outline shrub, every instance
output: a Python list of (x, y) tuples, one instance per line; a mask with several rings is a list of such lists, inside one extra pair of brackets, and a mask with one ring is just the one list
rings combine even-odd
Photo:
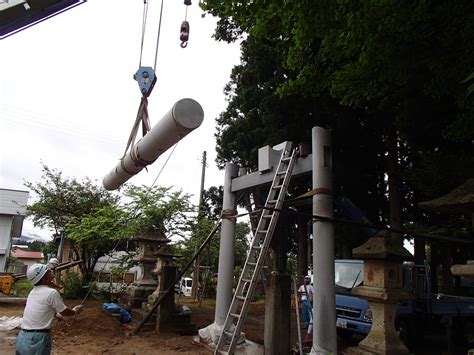
[(62, 279), (61, 283), (64, 287), (64, 295), (63, 293), (64, 298), (80, 298), (82, 290), (82, 280), (80, 274), (71, 270), (66, 270), (65, 275)]
[(19, 280), (14, 283), (13, 288), (13, 294), (19, 297), (27, 297), (33, 286), (30, 281), (26, 280)]

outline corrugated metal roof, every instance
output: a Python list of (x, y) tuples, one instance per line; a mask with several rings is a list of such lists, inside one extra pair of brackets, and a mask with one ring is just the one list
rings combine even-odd
[(11, 252), (11, 256), (16, 258), (29, 259), (37, 259), (37, 260), (45, 258), (42, 252), (27, 251), (19, 249), (12, 249)]
[(25, 215), (29, 193), (28, 191), (13, 190), (5, 189), (0, 189), (0, 214), (13, 215)]

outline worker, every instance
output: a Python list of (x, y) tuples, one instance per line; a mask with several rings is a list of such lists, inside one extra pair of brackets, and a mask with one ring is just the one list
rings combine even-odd
[(304, 276), (304, 283), (299, 287), (298, 292), (302, 309), (302, 313), (304, 325), (304, 328), (308, 328), (312, 320), (312, 308), (311, 304), (313, 297), (313, 291), (314, 293), (313, 287), (311, 284), (311, 280), (310, 276)]
[(51, 258), (48, 262), (46, 266), (51, 270), (52, 270), (54, 274), (55, 270), (57, 267), (59, 263), (58, 259), (56, 258)]
[(51, 353), (51, 336), (50, 331), (52, 322), (56, 314), (67, 317), (76, 315), (82, 312), (84, 306), (78, 305), (71, 309), (66, 306), (63, 302), (58, 291), (49, 285), (55, 276), (52, 272), (45, 264), (33, 264), (27, 270), (26, 276), (34, 286), (27, 298), (26, 305), (21, 323), (21, 329), (16, 339), (16, 350), (15, 355), (47, 355)]
[(64, 287), (57, 284), (56, 277), (56, 269), (59, 264), (59, 262), (57, 258), (51, 258), (46, 265), (46, 267), (52, 271), (54, 276), (54, 277), (50, 282), (49, 286), (56, 289), (62, 293), (64, 291)]

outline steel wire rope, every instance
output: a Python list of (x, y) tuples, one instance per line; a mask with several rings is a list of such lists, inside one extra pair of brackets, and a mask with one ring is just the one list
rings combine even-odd
[(174, 146), (172, 150), (168, 156), (164, 164), (158, 173), (155, 179), (152, 184), (149, 188), (148, 191), (152, 191), (151, 190), (154, 186), (157, 180), (166, 166), (169, 160), (173, 154), (179, 142), (179, 140)]
[(314, 221), (328, 222), (335, 224), (342, 224), (351, 225), (363, 228), (374, 229), (381, 231), (391, 232), (408, 235), (414, 238), (430, 239), (467, 244), (474, 244), (473, 240), (456, 237), (452, 237), (444, 235), (421, 233), (414, 231), (407, 230), (380, 225), (354, 221), (345, 219), (335, 218), (297, 211), (287, 208), (287, 207), (279, 209), (265, 206), (255, 206), (259, 208), (276, 212), (281, 212), (285, 211), (293, 214), (310, 217)]
[(142, 19), (142, 31), (141, 44), (139, 62), (139, 67), (141, 67), (143, 51), (144, 41), (146, 25), (148, 12), (148, 4), (147, 0), (144, 0), (144, 5)]
[(160, 13), (158, 29), (157, 38), (156, 48), (155, 53), (155, 58), (154, 65), (153, 69), (156, 74), (156, 68), (158, 53), (160, 36), (162, 19), (163, 10), (163, 6), (164, 0), (162, 0), (161, 3)]

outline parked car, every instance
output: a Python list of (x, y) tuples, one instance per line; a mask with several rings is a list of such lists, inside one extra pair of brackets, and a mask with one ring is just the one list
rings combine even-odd
[(187, 277), (183, 277), (179, 282), (179, 293), (184, 296), (189, 297), (192, 295), (192, 286), (193, 282), (192, 278)]
[[(472, 346), (474, 342), (474, 298), (431, 293), (429, 268), (423, 265), (416, 265), (405, 263), (403, 269), (404, 288), (414, 295), (413, 299), (403, 301), (398, 305), (395, 317), (395, 328), (399, 330), (402, 341), (409, 347), (416, 341), (420, 340), (426, 334), (439, 334), (460, 345)], [(367, 301), (350, 293), (351, 289), (363, 284), (363, 260), (335, 260), (336, 318), (336, 323), (338, 334), (344, 337), (349, 337), (355, 334), (368, 335), (372, 325), (372, 312)]]

